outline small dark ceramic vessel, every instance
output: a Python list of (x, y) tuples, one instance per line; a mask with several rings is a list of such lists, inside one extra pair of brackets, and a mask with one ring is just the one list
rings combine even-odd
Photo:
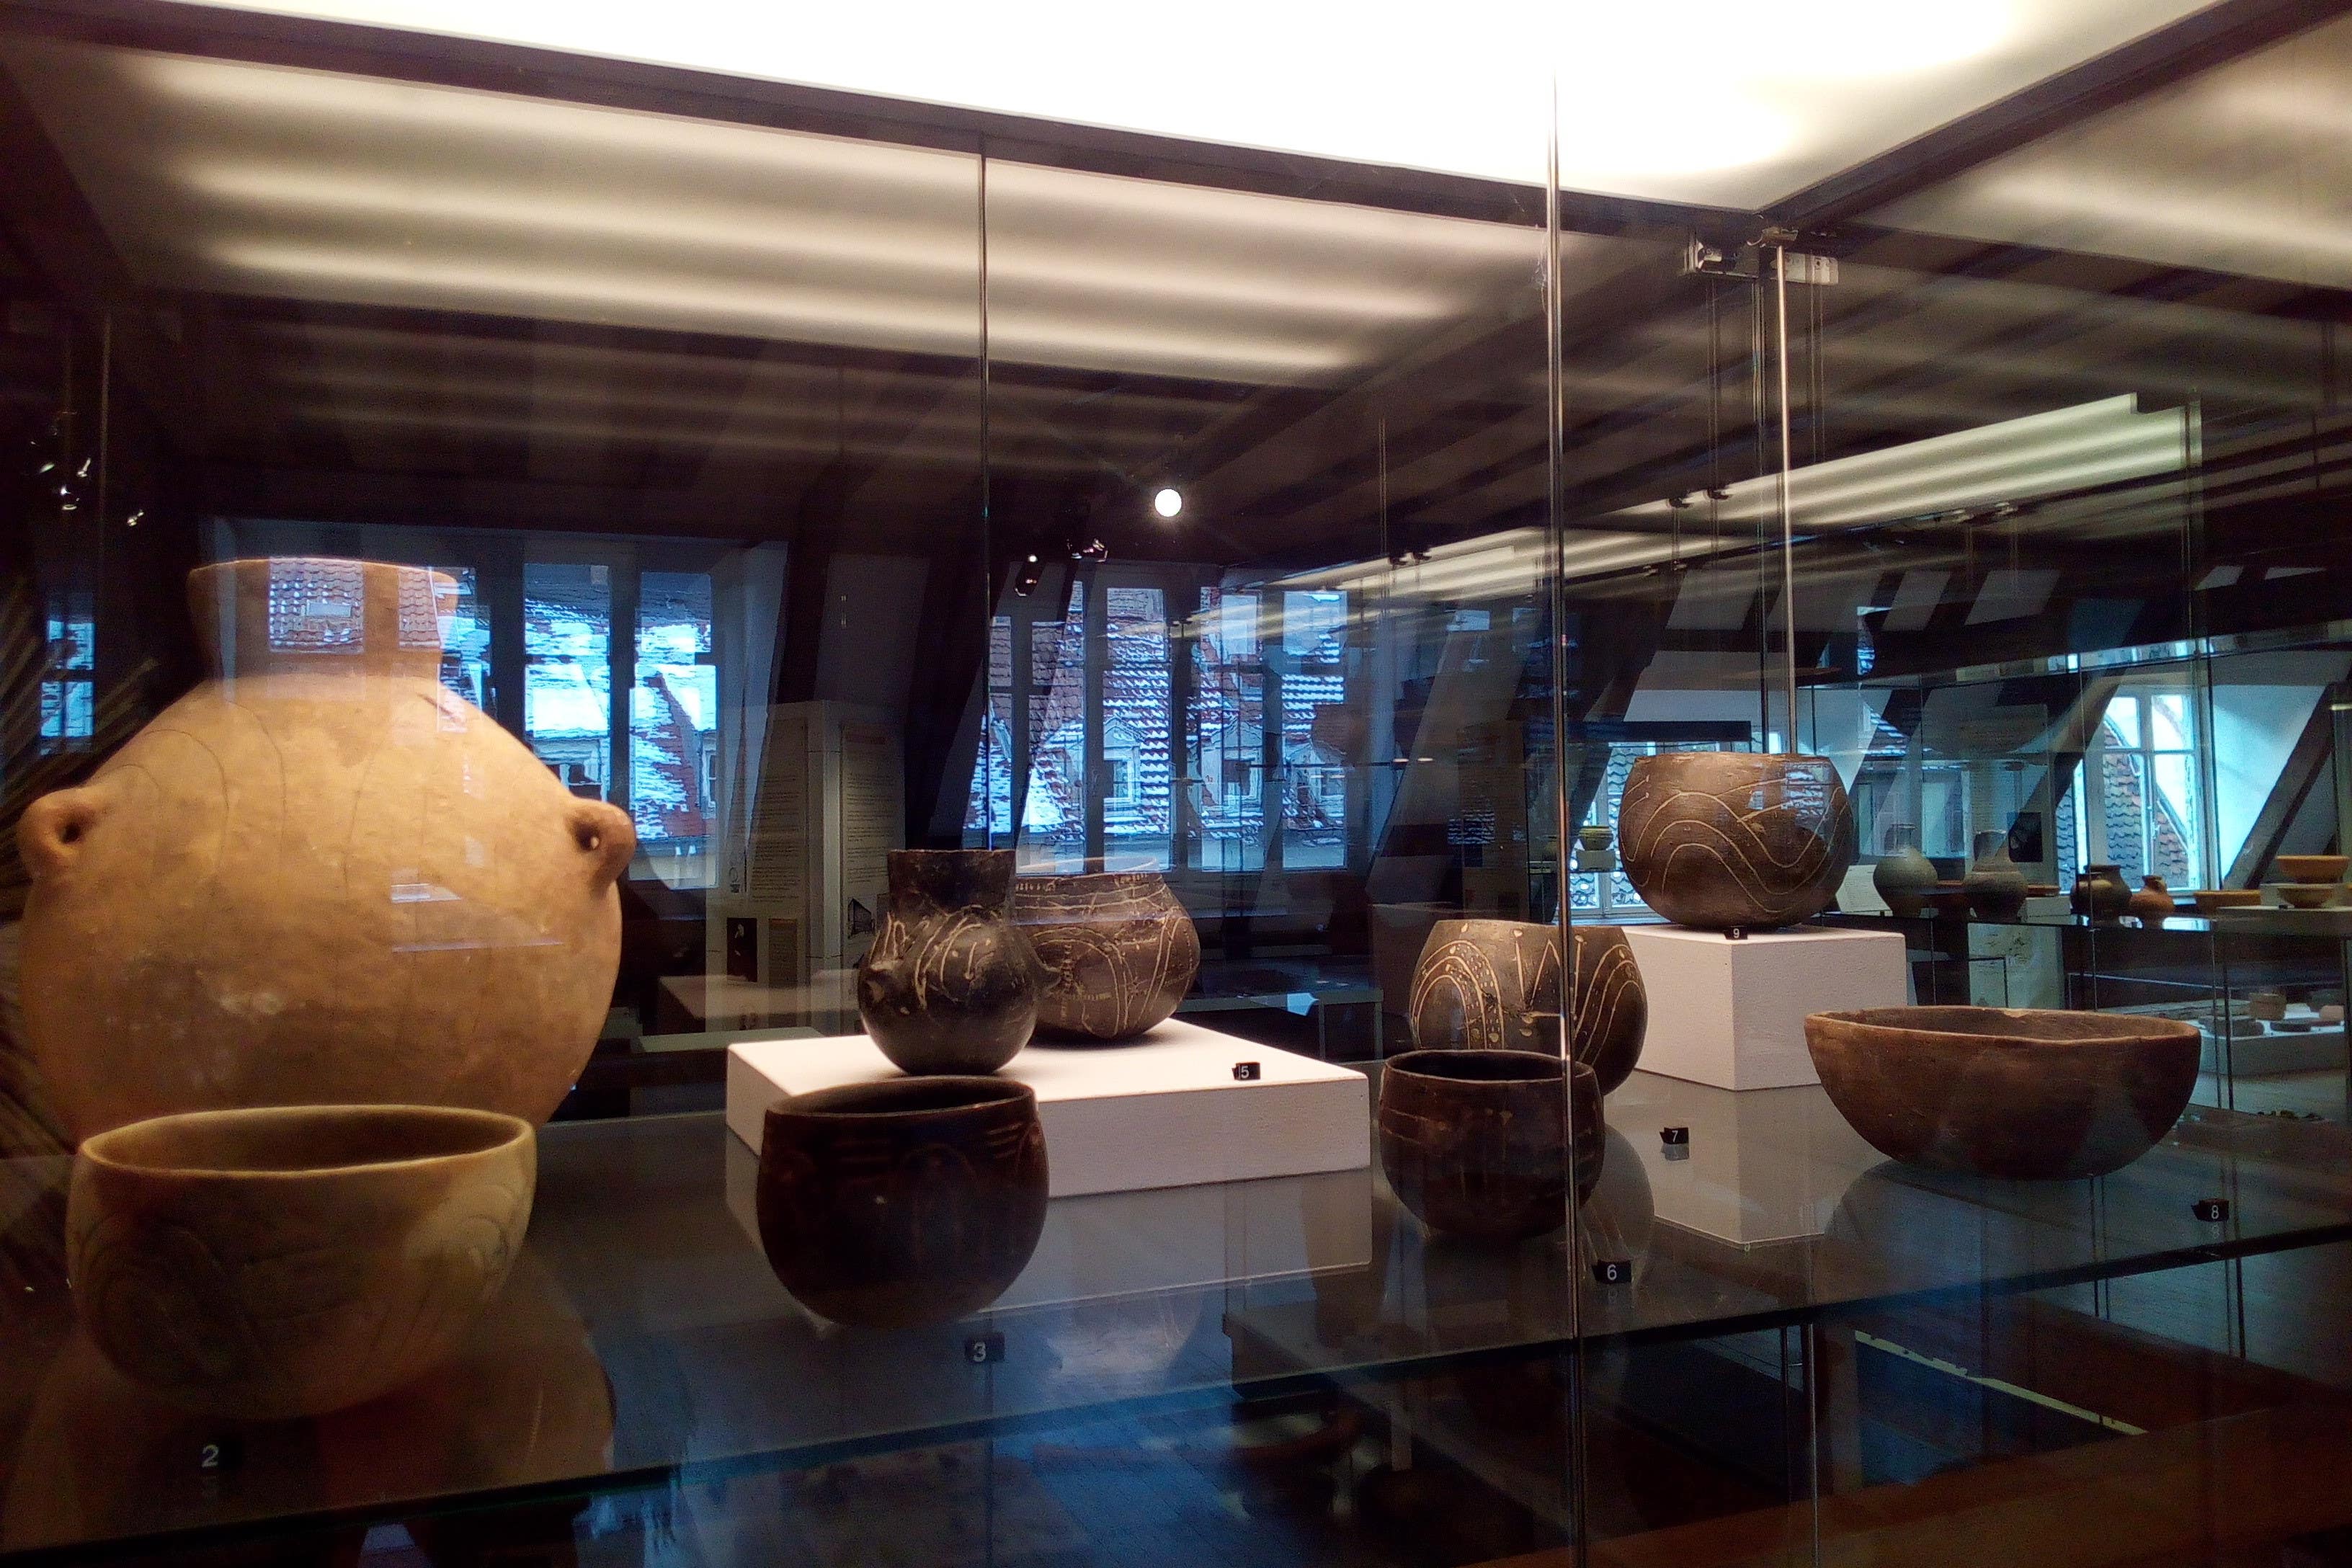
[(1048, 1160), (1033, 1089), (1007, 1079), (941, 1076), (851, 1085), (780, 1100), (766, 1113), (755, 1201), (763, 1249), (779, 1279), (799, 1301), (828, 1320), (857, 1326), (897, 1327), (950, 1321), (992, 1304), (1025, 1268), (1042, 1232), (1047, 1200)]
[(2028, 879), (2011, 857), (2007, 832), (1990, 829), (1976, 834), (1975, 856), (1961, 884), (1969, 910), (1981, 920), (2003, 920), (2017, 917), (2029, 895)]
[(2101, 863), (2085, 866), (2077, 878), (2070, 896), (2070, 909), (2074, 915), (2095, 920), (2120, 919), (2128, 910), (2131, 893), (2116, 865)]
[(1806, 1019), (1807, 1044), (1823, 1088), (1842, 1115), (1873, 1146), (1894, 1159), (1927, 1168), (2016, 1179), (2069, 1179), (2106, 1174), (2137, 1159), (2175, 1124), (2189, 1102), (2199, 1072), (2200, 1034), (2194, 1024), (2154, 1017), (2066, 1011), (1926, 1005), (1818, 1014)]
[(1644, 756), (1634, 763), (1622, 792), (1619, 820), (1623, 870), (1643, 900), (1668, 921), (1702, 930), (1772, 929), (1807, 920), (1827, 909), (1856, 854), (1855, 830), (1845, 791), (1831, 761), (1813, 756), (1726, 752), (1683, 752)]
[(1600, 1090), (1591, 1067), (1529, 1051), (1418, 1050), (1390, 1059), (1381, 1075), (1377, 1126), (1381, 1167), (1400, 1201), (1432, 1229), (1486, 1240), (1514, 1241), (1559, 1229), (1568, 1220), (1570, 1114), (1576, 1123), (1575, 1191), (1580, 1204), (1599, 1179), (1604, 1144)]
[(1157, 872), (1113, 872), (1017, 878), (1013, 887), (1012, 919), (1029, 942), (1044, 974), (1037, 1004), (1037, 1028), (1040, 1038), (1081, 1043), (1108, 1043), (1134, 1039), (1167, 1019), (1188, 993), (1201, 963), (1201, 946), (1192, 918)]
[[(1561, 1005), (1559, 931), (1548, 923), (1485, 920), (1450, 920), (1433, 926), (1415, 971), (1408, 1011), (1415, 1043), (1423, 1049), (1506, 1049), (1557, 1054)], [(1572, 927), (1576, 993), (1570, 1033), (1573, 1056), (1594, 1069), (1602, 1095), (1619, 1087), (1637, 1063), (1646, 1032), (1646, 996), (1638, 967), (1622, 929), (1611, 926)]]
[(1013, 874), (1013, 854), (1003, 850), (901, 850), (888, 856), (888, 901), (874, 943), (858, 966), (856, 987), (858, 1012), (867, 1034), (890, 1062), (910, 1074), (989, 1073), (1003, 1066), (1028, 1043), (1037, 1020), (1036, 964), (1026, 941), (1006, 918)]

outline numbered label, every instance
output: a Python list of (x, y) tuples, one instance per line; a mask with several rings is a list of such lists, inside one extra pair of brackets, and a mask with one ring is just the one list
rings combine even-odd
[(195, 1453), (195, 1468), (199, 1473), (207, 1476), (215, 1476), (236, 1469), (242, 1462), (242, 1446), (240, 1440), (233, 1436), (222, 1436), (198, 1443)]
[(1748, 934), (1745, 928), (1739, 927), (1732, 927), (1725, 931), (1724, 935), (1727, 941), (1742, 941), (1747, 940)]
[(1667, 1126), (1661, 1129), (1662, 1144), (1671, 1148), (1687, 1146), (1690, 1141), (1690, 1130), (1685, 1126)]
[(973, 1365), (983, 1365), (1003, 1363), (1005, 1358), (1005, 1340), (1002, 1333), (990, 1333), (967, 1339), (964, 1345), (965, 1359)]
[(1631, 1283), (1633, 1277), (1633, 1263), (1626, 1259), (1604, 1259), (1595, 1261), (1591, 1266), (1591, 1272), (1596, 1281), (1604, 1285), (1620, 1285)]
[(1237, 1081), (1258, 1081), (1262, 1075), (1260, 1063), (1256, 1061), (1244, 1061), (1235, 1063), (1233, 1068), (1233, 1079)]
[(2231, 1206), (2227, 1199), (2209, 1198), (2197, 1201), (2192, 1205), (2192, 1212), (2199, 1220), (2209, 1223), (2218, 1223), (2229, 1219)]

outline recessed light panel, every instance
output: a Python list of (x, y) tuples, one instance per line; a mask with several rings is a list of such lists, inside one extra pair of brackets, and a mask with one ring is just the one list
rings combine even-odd
[(1346, 8), (1249, 0), (1202, 0), (1181, 11), (1066, 0), (904, 0), (897, 5), (742, 5), (735, 0), (673, 0), (660, 6), (603, 0), (245, 0), (236, 7), (506, 42), (1202, 141), (1534, 184), (1543, 179), (1547, 119), (1557, 82), (1562, 179), (1570, 189), (1746, 207), (1759, 206), (2202, 7), (2194, 0), (1956, 0), (1945, 5), (1830, 0), (1772, 6), (1751, 0), (1679, 0), (1664, 5), (1485, 0), (1449, 5), (1370, 4)]

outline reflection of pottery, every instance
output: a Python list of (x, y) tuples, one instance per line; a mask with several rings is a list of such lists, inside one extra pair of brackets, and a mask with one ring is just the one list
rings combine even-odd
[(1026, 1045), (1036, 1023), (1038, 984), (1029, 943), (1005, 919), (1014, 870), (1010, 850), (898, 850), (888, 854), (888, 902), (872, 946), (857, 967), (857, 1008), (866, 1030), (887, 1058), (908, 1073), (986, 1073), (1002, 1067)]
[(1024, 1268), (1042, 1233), (1047, 1196), (1047, 1154), (1034, 1089), (1006, 1079), (941, 1076), (851, 1085), (780, 1100), (766, 1114), (757, 1191), (757, 1211), (763, 1248), (781, 1282), (803, 1305), (838, 1323), (886, 1327), (949, 1321), (990, 1305)]
[(2127, 904), (2127, 912), (2139, 920), (2144, 927), (2159, 927), (2177, 911), (2175, 901), (2161, 877), (2145, 877), (2142, 889), (2133, 894)]
[(2061, 1179), (2105, 1174), (2139, 1157), (2179, 1120), (2195, 1086), (2201, 1037), (2194, 1024), (2154, 1017), (2077, 1012), (1927, 1005), (1816, 1014), (1806, 1020), (1808, 1047), (1826, 1094), (1847, 1121), (1881, 1153), (1928, 1168), (2021, 1179)]
[(1701, 929), (1777, 928), (1808, 919), (1826, 910), (1855, 853), (1853, 826), (1846, 795), (1832, 763), (1821, 757), (1724, 752), (1683, 752), (1637, 759), (1623, 788), (1619, 816), (1624, 872), (1646, 903), (1669, 921)]
[[(115, 1371), (79, 1334), (49, 1364), (26, 1423), (26, 1441), (0, 1506), (0, 1548), (12, 1551), (299, 1513), (314, 1514), (538, 1483), (581, 1480), (611, 1468), (614, 1407), (611, 1388), (584, 1324), (559, 1286), (526, 1246), (499, 1292), (445, 1362), (398, 1390), (362, 1405), (303, 1421), (245, 1425), (234, 1433), (242, 1449), (234, 1479), (199, 1469), (194, 1457), (226, 1435), (219, 1418), (185, 1412), (147, 1394)], [(454, 1532), (476, 1516), (459, 1512), (434, 1521), (435, 1531)]]
[(357, 1404), (406, 1383), (447, 1354), (499, 1291), (530, 1217), (537, 1152), (530, 1123), (493, 1112), (409, 1106), (320, 1106), (190, 1113), (139, 1122), (86, 1140), (76, 1162), (68, 1206), (68, 1256), (79, 1314), (93, 1342), (126, 1375), (165, 1399), (195, 1410), (258, 1419), (317, 1414)]
[(1603, 1146), (1599, 1089), (1591, 1068), (1526, 1051), (1418, 1050), (1390, 1059), (1381, 1075), (1377, 1124), (1381, 1166), (1399, 1200), (1432, 1229), (1493, 1240), (1515, 1240), (1559, 1229), (1568, 1216), (1569, 1112), (1573, 1108), (1576, 1131), (1576, 1193), (1580, 1202), (1599, 1179)]
[(1613, 829), (1605, 824), (1580, 827), (1576, 834), (1579, 847), (1574, 858), (1574, 867), (1577, 871), (1588, 873), (1608, 873), (1616, 871), (1620, 863), (1612, 849)]
[(1996, 830), (1978, 832), (1975, 840), (1975, 857), (1961, 884), (1970, 910), (1979, 917), (1990, 920), (2012, 918), (2020, 912), (2028, 895), (2027, 879), (2010, 856), (2007, 833)]
[(1895, 826), (1892, 834), (1898, 840), (1873, 868), (1873, 886), (1894, 914), (1902, 918), (1917, 918), (1926, 910), (1927, 898), (1938, 883), (1938, 872), (1918, 847), (1916, 826), (1908, 824)]
[(1200, 966), (1201, 946), (1192, 918), (1158, 873), (1147, 871), (1017, 878), (1011, 900), (1013, 920), (1026, 937), (1045, 974), (1037, 1004), (1037, 1031), (1041, 1037), (1086, 1041), (1120, 1041), (1143, 1034), (1169, 1017), (1189, 990)]
[[(1558, 1054), (1561, 1004), (1558, 929), (1546, 923), (1483, 920), (1451, 920), (1433, 926), (1415, 973), (1409, 1008), (1414, 1041), (1422, 1048), (1525, 1050)], [(1610, 926), (1574, 926), (1575, 1010), (1570, 1031), (1574, 1058), (1593, 1068), (1602, 1094), (1612, 1090), (1631, 1073), (1638, 1060), (1646, 1027), (1647, 1007), (1641, 975), (1622, 929)]]
[(2276, 1022), (2285, 1017), (2287, 1000), (2283, 994), (2269, 992), (2256, 992), (2247, 998), (2248, 1015), (2257, 1021)]
[(2343, 882), (2347, 866), (2352, 864), (2352, 858), (2337, 855), (2278, 855), (2273, 858), (2273, 863), (2281, 875), (2287, 882), (2298, 884), (2338, 883)]
[(607, 803), (573, 798), (517, 738), (441, 685), (437, 607), (456, 584), (425, 569), (310, 557), (205, 566), (190, 576), (190, 599), (215, 673), (134, 737), (84, 785), (35, 801), (17, 833), (34, 884), (23, 936), (25, 1027), (53, 1098), (77, 1138), (159, 1113), (261, 1104), (410, 1101), (467, 1105), (543, 1120), (571, 1089), (606, 1017), (619, 951), (617, 879), (635, 848), (630, 817)]
[(2344, 890), (2342, 884), (2331, 883), (2300, 884), (2288, 883), (2276, 885), (2281, 900), (2290, 908), (2300, 910), (2314, 910), (2330, 906)]
[(2107, 862), (2086, 865), (2077, 878), (2070, 897), (2070, 908), (2075, 916), (2097, 920), (2110, 920), (2121, 917), (2128, 908), (2130, 892), (2123, 879), (2118, 866)]

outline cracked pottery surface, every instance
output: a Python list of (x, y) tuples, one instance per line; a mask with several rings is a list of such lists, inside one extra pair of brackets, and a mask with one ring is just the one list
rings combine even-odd
[(75, 1137), (173, 1111), (269, 1104), (409, 1102), (480, 1107), (541, 1121), (556, 1109), (588, 1058), (606, 1015), (620, 951), (617, 880), (635, 847), (629, 816), (607, 803), (573, 797), (520, 741), (441, 684), (438, 603), (456, 584), (420, 567), (284, 556), (203, 567), (190, 576), (190, 603), (215, 673), (139, 732), (85, 784), (42, 797), (24, 816), (18, 837), (34, 879), (24, 931), (24, 1011), (31, 1051)]

